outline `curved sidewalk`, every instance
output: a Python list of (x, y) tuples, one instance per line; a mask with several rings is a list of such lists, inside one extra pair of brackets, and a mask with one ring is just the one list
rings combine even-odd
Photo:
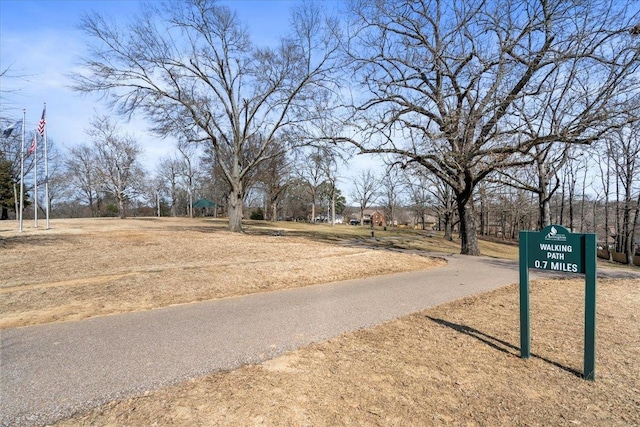
[(52, 423), (73, 413), (119, 398), (133, 395), (219, 370), (229, 369), (271, 358), (288, 350), (314, 342), (322, 341), (356, 329), (368, 327), (445, 302), (497, 288), (518, 281), (518, 264), (509, 261), (448, 255), (448, 266), (425, 271), (396, 274), (170, 307), (148, 311), (95, 318), (81, 321), (11, 329), (0, 331), (0, 425), (17, 426)]

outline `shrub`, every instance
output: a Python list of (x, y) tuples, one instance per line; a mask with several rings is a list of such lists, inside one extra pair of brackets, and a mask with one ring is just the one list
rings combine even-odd
[(257, 208), (251, 212), (250, 219), (253, 220), (264, 220), (264, 212), (262, 208)]

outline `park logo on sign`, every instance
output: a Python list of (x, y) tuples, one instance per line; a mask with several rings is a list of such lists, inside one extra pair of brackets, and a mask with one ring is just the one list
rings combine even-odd
[(558, 234), (558, 233), (557, 229), (553, 226), (552, 225), (550, 231), (546, 234), (545, 239), (545, 240), (556, 241), (560, 241), (564, 242), (568, 239), (566, 239), (566, 235), (562, 234)]

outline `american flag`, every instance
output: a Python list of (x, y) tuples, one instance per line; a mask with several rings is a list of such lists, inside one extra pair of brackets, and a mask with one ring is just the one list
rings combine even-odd
[(45, 107), (43, 109), (42, 115), (37, 129), (38, 133), (42, 136), (44, 136), (45, 125), (46, 123), (45, 117), (46, 109), (46, 104)]
[(36, 148), (37, 141), (36, 134), (34, 134), (32, 143), (29, 149), (28, 150), (27, 155), (29, 155), (33, 154)]

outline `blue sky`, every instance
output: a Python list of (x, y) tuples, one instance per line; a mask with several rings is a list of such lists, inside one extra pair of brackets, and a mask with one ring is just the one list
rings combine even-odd
[[(52, 0), (48, 1), (0, 0), (0, 70), (11, 69), (0, 81), (2, 96), (0, 103), (0, 118), (20, 119), (25, 108), (27, 130), (35, 129), (42, 113), (43, 103), (47, 102), (47, 136), (63, 149), (85, 142), (85, 130), (94, 114), (111, 114), (96, 96), (78, 94), (68, 88), (69, 82), (67, 75), (77, 68), (80, 56), (85, 52), (87, 38), (77, 27), (82, 13), (94, 11), (104, 14), (118, 21), (126, 21), (139, 10), (141, 2), (133, 0), (70, 1)], [(288, 26), (290, 8), (293, 2), (284, 0), (270, 1), (239, 0), (222, 2), (237, 10), (240, 17), (248, 26), (256, 43), (265, 44), (275, 41)], [(123, 129), (137, 137), (143, 147), (143, 163), (152, 172), (158, 159), (173, 151), (174, 140), (160, 141), (146, 132), (146, 125), (142, 119), (134, 117), (128, 124), (121, 119)]]

